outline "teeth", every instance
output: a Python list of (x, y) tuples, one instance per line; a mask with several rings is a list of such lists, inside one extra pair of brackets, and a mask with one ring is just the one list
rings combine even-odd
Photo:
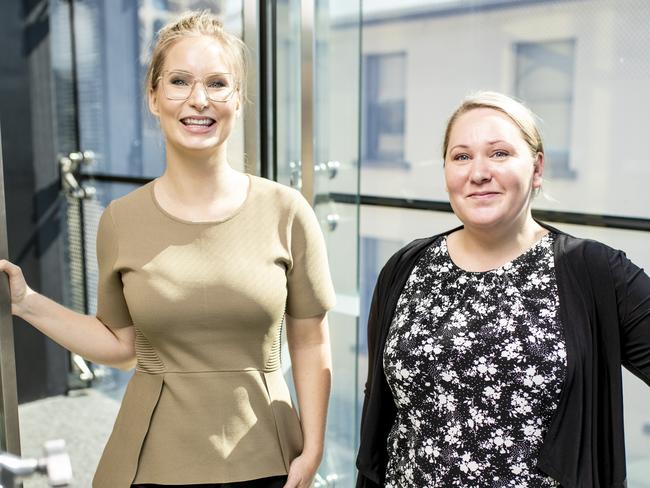
[(199, 125), (206, 126), (211, 125), (213, 121), (210, 119), (203, 119), (187, 118), (182, 121), (187, 125)]

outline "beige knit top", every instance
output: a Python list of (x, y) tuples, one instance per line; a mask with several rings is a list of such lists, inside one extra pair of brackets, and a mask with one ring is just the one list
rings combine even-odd
[(333, 306), (334, 298), (323, 237), (312, 209), (298, 192), (276, 183), (252, 176), (246, 200), (234, 214), (223, 221), (200, 223), (184, 221), (165, 212), (155, 201), (152, 182), (111, 203), (101, 216), (97, 240), (99, 271), (97, 318), (113, 329), (134, 325), (136, 332), (137, 369), (127, 388), (111, 437), (104, 451), (93, 482), (93, 488), (128, 488), (133, 483), (178, 484), (226, 483), (286, 474), (290, 463), (302, 450), (302, 435), (299, 421), (280, 368), (280, 331), (285, 311), (293, 317), (304, 318), (321, 314)]

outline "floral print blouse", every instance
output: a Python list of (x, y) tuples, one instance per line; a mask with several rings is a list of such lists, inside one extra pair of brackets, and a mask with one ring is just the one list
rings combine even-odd
[(558, 312), (559, 304), (552, 249), (554, 234), (547, 234), (520, 256), (496, 269), (484, 272), (468, 272), (455, 265), (448, 254), (446, 236), (436, 240), (415, 266), (400, 296), (384, 351), (384, 370), (397, 407), (397, 417), (389, 436), (386, 487), (556, 487), (560, 485), (536, 468), (536, 460), (547, 428), (556, 408), (566, 369), (565, 342)]

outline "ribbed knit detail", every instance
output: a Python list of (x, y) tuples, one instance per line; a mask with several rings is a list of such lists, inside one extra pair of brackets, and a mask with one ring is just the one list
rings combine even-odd
[(137, 361), (136, 369), (140, 371), (152, 374), (161, 373), (165, 373), (165, 367), (158, 355), (142, 332), (136, 327), (136, 334), (135, 345)]
[(282, 333), (283, 328), (284, 324), (284, 316), (283, 316), (280, 327), (278, 329), (278, 333), (274, 342), (271, 348), (270, 353), (265, 365), (264, 370), (268, 372), (275, 371), (281, 367), (281, 355)]

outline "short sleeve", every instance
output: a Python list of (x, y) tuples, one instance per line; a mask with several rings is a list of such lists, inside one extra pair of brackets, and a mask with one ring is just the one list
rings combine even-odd
[(111, 212), (110, 204), (103, 212), (99, 222), (96, 243), (96, 252), (98, 264), (97, 318), (107, 326), (114, 329), (127, 327), (132, 325), (132, 321), (124, 295), (121, 275), (115, 266), (119, 251), (117, 230)]
[(312, 208), (300, 194), (295, 200), (292, 209), (292, 217), (289, 221), (291, 264), (287, 274), (288, 295), (287, 300), (287, 313), (294, 318), (307, 318), (322, 314), (333, 307), (335, 302), (335, 295), (328, 264), (325, 242), (318, 222)]

